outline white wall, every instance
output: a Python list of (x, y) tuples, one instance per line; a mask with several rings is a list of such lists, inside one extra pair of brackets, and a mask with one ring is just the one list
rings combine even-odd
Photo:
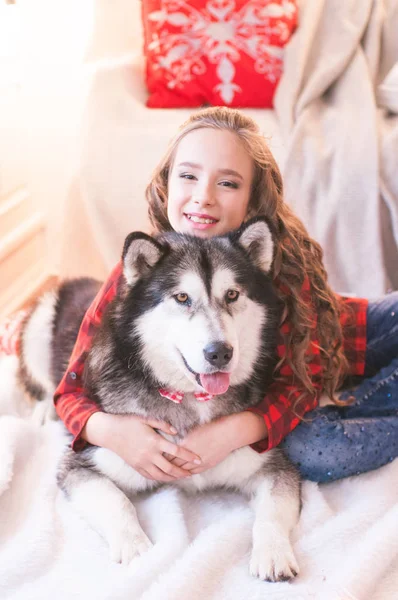
[(21, 64), (20, 77), (24, 100), (24, 124), (26, 131), (23, 150), (26, 154), (29, 186), (34, 204), (44, 211), (48, 220), (47, 242), (52, 269), (56, 273), (58, 266), (64, 206), (79, 166), (79, 156), (81, 140), (80, 123), (90, 85), (90, 63), (102, 59), (115, 58), (131, 52), (141, 38), (140, 9), (140, 0), (18, 0), (19, 16), (21, 23)]

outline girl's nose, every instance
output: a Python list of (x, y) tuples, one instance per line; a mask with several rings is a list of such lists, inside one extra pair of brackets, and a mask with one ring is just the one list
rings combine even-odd
[(209, 186), (204, 187), (204, 188), (196, 190), (193, 196), (193, 200), (195, 204), (202, 206), (206, 206), (213, 205), (215, 201), (214, 193)]

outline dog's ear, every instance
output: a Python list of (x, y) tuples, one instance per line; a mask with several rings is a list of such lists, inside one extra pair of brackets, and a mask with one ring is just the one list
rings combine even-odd
[(125, 241), (122, 254), (123, 270), (125, 278), (129, 286), (134, 285), (137, 280), (149, 273), (164, 254), (165, 248), (154, 239), (148, 235), (142, 232), (133, 232), (128, 235)]
[(245, 222), (235, 234), (233, 239), (239, 243), (244, 248), (255, 265), (263, 271), (268, 273), (272, 265), (274, 248), (274, 244), (270, 228), (266, 220), (262, 217), (258, 217)]

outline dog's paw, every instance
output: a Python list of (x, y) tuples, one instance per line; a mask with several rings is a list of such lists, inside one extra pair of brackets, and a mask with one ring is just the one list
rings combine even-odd
[(149, 550), (153, 545), (147, 536), (143, 531), (131, 531), (127, 530), (123, 531), (110, 542), (110, 552), (111, 560), (124, 566), (128, 566), (132, 560)]
[(290, 543), (288, 539), (282, 538), (271, 540), (268, 538), (256, 543), (253, 547), (250, 564), (250, 571), (251, 575), (267, 581), (274, 582), (287, 581), (295, 577), (299, 572), (299, 568)]

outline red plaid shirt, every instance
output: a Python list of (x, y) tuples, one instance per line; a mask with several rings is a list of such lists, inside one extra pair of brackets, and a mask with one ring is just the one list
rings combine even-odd
[[(96, 402), (87, 397), (83, 384), (83, 373), (85, 361), (95, 332), (99, 325), (105, 309), (116, 294), (122, 271), (121, 263), (118, 263), (92, 303), (85, 316), (66, 372), (57, 389), (54, 398), (56, 411), (74, 437), (72, 447), (76, 450), (81, 449), (86, 443), (80, 435), (89, 417), (94, 413), (101, 410)], [(263, 417), (268, 431), (268, 437), (252, 446), (256, 451), (263, 452), (277, 446), (284, 437), (298, 425), (302, 416), (317, 406), (321, 391), (321, 365), (319, 345), (316, 334), (316, 315), (314, 315), (312, 340), (307, 350), (307, 363), (317, 392), (315, 396), (307, 394), (298, 404), (293, 412), (293, 407), (301, 392), (295, 384), (293, 370), (287, 365), (282, 366), (280, 373), (284, 378), (284, 383), (275, 381), (270, 387), (266, 396), (260, 404), (250, 409)], [(368, 300), (342, 297), (343, 305), (352, 309), (343, 311), (341, 321), (344, 328), (344, 346), (350, 367), (350, 375), (363, 375), (366, 344), (366, 315)], [(303, 298), (310, 303), (310, 293), (309, 280), (306, 279), (302, 288)], [(280, 358), (286, 354), (285, 344), (279, 344), (277, 350)], [(289, 324), (283, 324), (281, 333), (289, 333)]]

